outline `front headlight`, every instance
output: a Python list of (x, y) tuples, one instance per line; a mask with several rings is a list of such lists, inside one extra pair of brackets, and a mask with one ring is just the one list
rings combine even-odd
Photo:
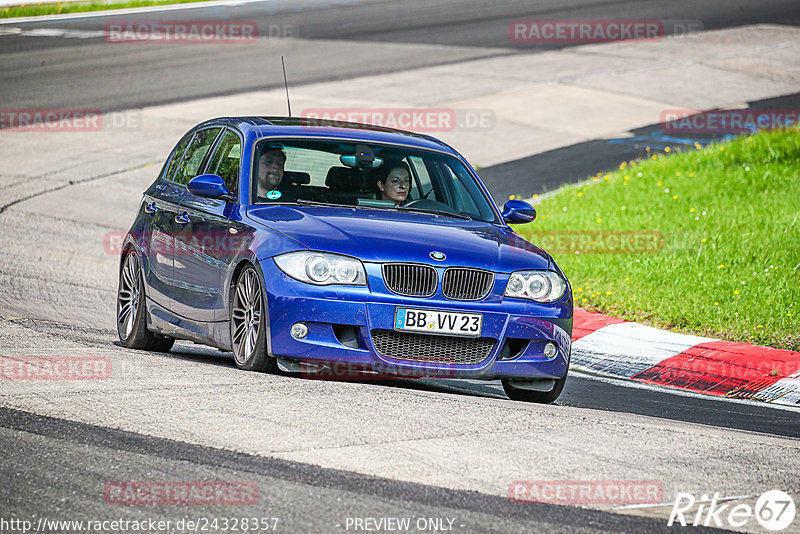
[(555, 272), (549, 271), (518, 271), (511, 274), (509, 278), (505, 292), (505, 296), (510, 297), (528, 299), (543, 303), (547, 303), (557, 301), (564, 295), (567, 285), (565, 280)]
[(274, 261), (281, 270), (291, 277), (303, 282), (319, 285), (341, 284), (350, 285), (366, 285), (366, 274), (362, 263), (356, 259), (336, 254), (310, 251), (301, 251), (289, 253), (274, 257)]

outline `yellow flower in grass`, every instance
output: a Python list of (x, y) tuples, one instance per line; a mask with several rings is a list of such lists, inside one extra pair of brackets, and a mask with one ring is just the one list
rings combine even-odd
[(720, 264), (719, 266), (718, 264), (718, 269), (723, 269), (725, 267), (724, 264)]
[(578, 192), (577, 196), (580, 197), (584, 196), (583, 195), (583, 193), (582, 192)]
[(719, 302), (714, 302), (715, 307), (716, 306), (719, 306)]
[(738, 290), (734, 290), (733, 294), (735, 295), (739, 295), (740, 292)]
[(584, 298), (580, 301), (583, 303), (589, 302), (588, 301), (588, 299)]
[(667, 153), (671, 152), (671, 148), (669, 147), (665, 147), (664, 150), (664, 152), (668, 152)]
[(694, 173), (689, 173), (689, 177), (692, 178), (694, 177)]
[(673, 195), (673, 200), (677, 200), (678, 198), (678, 196), (677, 195)]
[(723, 147), (720, 147), (720, 151), (724, 151), (725, 149), (724, 145)]
[(610, 295), (613, 293), (610, 291), (606, 291), (606, 295)]
[(702, 238), (701, 241), (703, 243), (704, 243), (708, 240), (706, 238)]

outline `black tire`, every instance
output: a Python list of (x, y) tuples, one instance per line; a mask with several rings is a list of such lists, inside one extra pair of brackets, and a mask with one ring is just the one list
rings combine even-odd
[(266, 348), (266, 335), (265, 316), (266, 304), (258, 272), (252, 266), (248, 265), (240, 273), (234, 285), (230, 309), (230, 324), (232, 347), (236, 366), (240, 369), (251, 371), (260, 371), (275, 372), (277, 368), (277, 360), (269, 355)]
[(171, 349), (174, 342), (173, 338), (156, 334), (148, 330), (146, 323), (145, 304), (145, 294), (138, 254), (134, 251), (129, 251), (123, 259), (119, 280), (117, 304), (117, 329), (119, 338), (122, 345), (128, 348), (143, 350), (152, 350), (162, 352), (167, 352)]
[(517, 388), (510, 384), (506, 378), (501, 380), (504, 390), (509, 398), (515, 401), (529, 402), (547, 404), (554, 402), (560, 396), (567, 379), (566, 373), (563, 378), (556, 380), (555, 384), (552, 390), (546, 392)]

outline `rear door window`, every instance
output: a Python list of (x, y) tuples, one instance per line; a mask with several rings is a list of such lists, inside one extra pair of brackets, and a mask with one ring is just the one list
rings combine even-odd
[(184, 185), (188, 183), (191, 179), (198, 175), (204, 161), (208, 152), (221, 129), (222, 128), (211, 128), (196, 132), (189, 144), (182, 158), (169, 178), (173, 181)]
[(239, 137), (232, 131), (226, 130), (219, 142), (215, 151), (211, 157), (206, 172), (212, 174), (216, 174), (222, 177), (227, 187), (232, 193), (236, 194), (238, 189), (238, 182), (241, 159), (241, 142)]

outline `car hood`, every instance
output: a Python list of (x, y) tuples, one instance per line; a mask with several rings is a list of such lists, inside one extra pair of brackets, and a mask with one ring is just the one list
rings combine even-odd
[[(349, 255), (368, 262), (411, 262), (445, 266), (463, 266), (505, 272), (526, 269), (547, 269), (551, 259), (543, 250), (520, 237), (509, 228), (488, 223), (432, 214), (405, 212), (392, 210), (319, 206), (293, 206), (279, 205), (250, 207), (247, 215), (258, 224), (291, 237), (306, 248)], [(435, 251), (443, 253), (446, 257), (442, 262), (433, 261), (430, 254)]]

